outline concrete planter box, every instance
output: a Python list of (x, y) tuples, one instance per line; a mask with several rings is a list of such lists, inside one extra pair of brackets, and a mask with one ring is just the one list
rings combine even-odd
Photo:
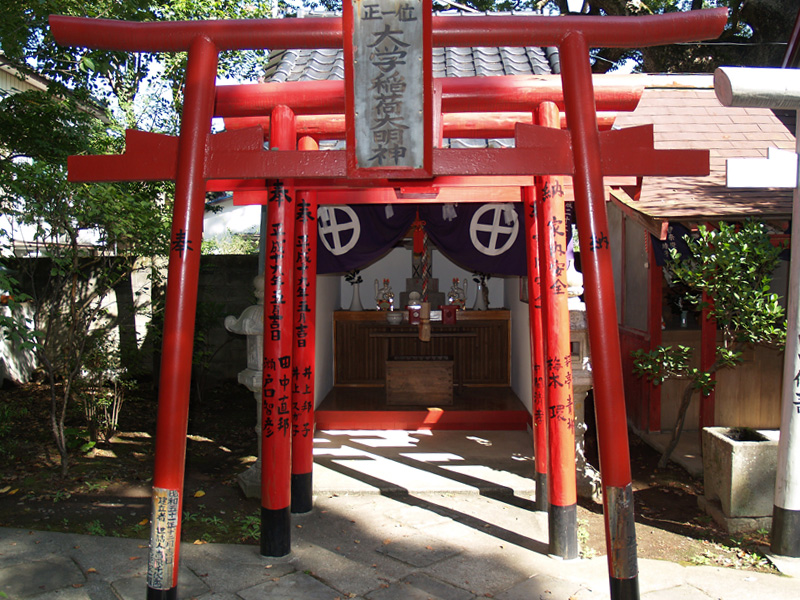
[[(702, 436), (705, 499), (707, 503), (718, 504), (726, 519), (758, 520), (771, 517), (773, 509), (778, 447), (777, 432), (751, 430), (742, 428), (709, 427), (703, 429)], [(739, 525), (727, 523), (729, 531), (747, 529), (745, 521)], [(764, 522), (752, 523), (753, 528), (763, 526)]]

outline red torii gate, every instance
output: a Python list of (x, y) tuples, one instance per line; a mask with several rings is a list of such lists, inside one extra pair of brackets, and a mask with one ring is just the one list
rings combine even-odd
[[(599, 133), (589, 58), (589, 47), (638, 47), (715, 38), (727, 22), (725, 8), (647, 17), (432, 17), (432, 45), (438, 47), (558, 45), (562, 64), (563, 103), (569, 130), (554, 129), (552, 114), (541, 121), (551, 127), (517, 124), (515, 149), (432, 149), (431, 177), (419, 180), (358, 179), (359, 187), (401, 188), (399, 195), (374, 197), (365, 189), (365, 202), (431, 199), (435, 189), (463, 183), (462, 177), (475, 177), (482, 185), (499, 186), (498, 176), (523, 179), (515, 184), (530, 187), (531, 175), (572, 175), (585, 279), (585, 292), (593, 366), (611, 592), (611, 598), (638, 598), (638, 577), (631, 482), (620, 353), (602, 176), (707, 174), (708, 153), (653, 150), (652, 127)], [(311, 190), (324, 178), (337, 185), (351, 186), (345, 151), (295, 150), (296, 119), (289, 107), (277, 105), (270, 116), (270, 146), (280, 150), (264, 152), (262, 131), (256, 128), (209, 135), (216, 94), (215, 79), (218, 53), (223, 50), (269, 48), (342, 48), (343, 30), (341, 18), (155, 23), (136, 23), (52, 16), (52, 34), (62, 44), (123, 51), (189, 51), (184, 110), (179, 138), (128, 131), (126, 153), (117, 157), (72, 157), (69, 164), (71, 180), (92, 181), (175, 179), (176, 187), (169, 267), (157, 433), (150, 562), (148, 569), (148, 598), (177, 598), (178, 552), (192, 347), (205, 191), (208, 180), (258, 179), (295, 180), (295, 188)], [(269, 341), (265, 301), (265, 396), (292, 382), (292, 335), (282, 335), (294, 322), (292, 309), (282, 310), (294, 297), (291, 277), (294, 218), (284, 186), (280, 183), (270, 192), (269, 223), (276, 249), (271, 267), (275, 276), (265, 292), (276, 300), (274, 339)], [(290, 437), (285, 427), (264, 446), (264, 467), (273, 475), (262, 487), (262, 555), (288, 553)], [(460, 84), (446, 81), (466, 95), (485, 84), (470, 80)], [(567, 491), (559, 506), (566, 517), (574, 503)], [(516, 110), (534, 111), (536, 100), (526, 99)], [(536, 279), (532, 251), (528, 252), (530, 280)], [(285, 418), (282, 411), (273, 404), (269, 416)], [(342, 83), (328, 81), (332, 91)], [(224, 106), (224, 92), (216, 101)]]

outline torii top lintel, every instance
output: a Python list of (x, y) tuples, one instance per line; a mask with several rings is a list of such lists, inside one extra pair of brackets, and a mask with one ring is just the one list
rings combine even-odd
[[(638, 17), (594, 17), (574, 16), (552, 17), (523, 15), (474, 17), (433, 16), (433, 47), (504, 46), (559, 46), (568, 34), (581, 33), (589, 47), (642, 47), (711, 39), (718, 36), (727, 18), (727, 8)], [(341, 48), (343, 41), (342, 19), (338, 17), (324, 17), (309, 19), (216, 20), (172, 22), (135, 22), (62, 16), (50, 16), (52, 31), (57, 43), (99, 49), (138, 52), (186, 52), (196, 37), (205, 36), (220, 50)]]
[[(563, 100), (568, 104), (567, 83), (584, 67), (576, 68), (577, 62), (588, 62), (588, 47), (638, 47), (714, 38), (722, 31), (728, 15), (725, 8), (641, 17), (547, 17), (537, 16), (433, 17), (432, 24), (433, 46), (457, 47), (480, 46), (572, 45), (577, 41), (587, 54), (568, 52), (562, 58)], [(342, 48), (342, 19), (337, 17), (306, 19), (206, 21), (141, 23), (58, 16), (50, 16), (54, 39), (63, 44), (122, 51), (184, 51), (201, 38), (218, 50), (262, 48)], [(569, 130), (557, 130), (517, 123), (515, 148), (468, 149), (432, 148), (432, 179), (451, 176), (575, 175), (576, 167), (573, 158), (577, 127), (597, 128), (596, 117), (580, 126), (573, 117)], [(203, 172), (205, 180), (286, 179), (347, 180), (349, 174), (345, 151), (264, 151), (262, 129), (254, 128), (207, 135)], [(600, 133), (600, 151), (603, 175), (703, 175), (708, 173), (708, 152), (693, 150), (654, 150), (652, 125)], [(175, 180), (178, 146), (176, 138), (140, 132), (128, 132), (126, 151), (123, 155), (70, 157), (69, 174), (72, 181)], [(594, 91), (590, 80), (580, 83), (581, 95), (573, 101), (594, 108)], [(361, 181), (355, 185), (381, 187), (381, 181)], [(477, 80), (474, 84), (478, 96), (483, 88)]]

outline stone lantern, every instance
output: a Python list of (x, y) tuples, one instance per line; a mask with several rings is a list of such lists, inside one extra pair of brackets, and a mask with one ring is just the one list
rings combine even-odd
[(247, 368), (238, 373), (238, 382), (252, 391), (256, 400), (256, 425), (255, 430), (258, 441), (258, 459), (249, 469), (238, 476), (239, 485), (246, 497), (255, 498), (260, 497), (261, 483), (261, 437), (260, 433), (262, 384), (263, 350), (264, 276), (259, 274), (253, 281), (255, 295), (257, 304), (246, 307), (239, 317), (227, 316), (224, 322), (225, 328), (232, 333), (243, 335), (247, 335)]

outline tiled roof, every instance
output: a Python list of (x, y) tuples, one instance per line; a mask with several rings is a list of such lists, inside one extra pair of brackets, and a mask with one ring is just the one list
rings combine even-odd
[(723, 107), (715, 97), (712, 76), (678, 77), (671, 81), (662, 77), (651, 77), (638, 106), (633, 113), (619, 113), (613, 127), (618, 128), (653, 123), (656, 148), (710, 149), (710, 175), (706, 177), (644, 177), (639, 200), (634, 202), (623, 193), (615, 193), (615, 198), (624, 202), (657, 224), (667, 220), (695, 222), (742, 219), (750, 216), (778, 220), (788, 220), (791, 215), (792, 191), (780, 189), (730, 189), (726, 187), (726, 159), (737, 157), (766, 158), (768, 146), (793, 151), (795, 146), (793, 111), (778, 114), (768, 109)]
[[(558, 57), (557, 50), (531, 47), (518, 48), (512, 47), (477, 47), (473, 48), (433, 48), (432, 57), (434, 78), (457, 77), (547, 74), (557, 73)], [(342, 51), (335, 49), (302, 49), (300, 50), (283, 50), (272, 53), (264, 77), (265, 81), (274, 82), (287, 82), (344, 79), (344, 72)]]

